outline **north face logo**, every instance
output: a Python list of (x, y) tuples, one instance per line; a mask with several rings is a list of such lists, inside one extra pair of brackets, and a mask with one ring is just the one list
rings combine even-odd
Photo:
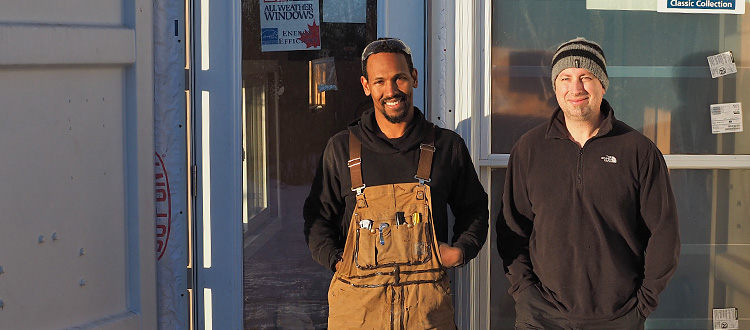
[(600, 158), (607, 163), (617, 163), (617, 160), (615, 156), (607, 155)]

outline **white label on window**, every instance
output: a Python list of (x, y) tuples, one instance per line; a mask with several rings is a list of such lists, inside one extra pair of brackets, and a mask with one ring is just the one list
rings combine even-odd
[(741, 103), (726, 103), (724, 104), (714, 104), (710, 105), (712, 129), (713, 134), (743, 132), (743, 125)]
[(732, 52), (728, 51), (723, 53), (707, 57), (710, 68), (712, 78), (715, 78), (735, 73), (737, 73), (737, 69), (734, 60)]
[(586, 9), (591, 10), (632, 10), (655, 11), (657, 10), (657, 3), (652, 0), (622, 0), (618, 1), (604, 0), (586, 0)]
[(730, 329), (739, 329), (738, 316), (738, 312), (737, 308), (727, 308), (723, 309), (713, 309), (713, 330)]

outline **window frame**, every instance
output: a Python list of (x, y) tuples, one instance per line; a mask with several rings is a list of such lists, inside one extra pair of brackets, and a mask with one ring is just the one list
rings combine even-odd
[[(492, 17), (492, 0), (443, 0), (434, 2), (428, 10), (430, 23), (433, 33), (428, 34), (432, 76), (430, 80), (430, 96), (428, 100), (431, 104), (446, 104), (442, 107), (432, 107), (438, 110), (430, 116), (432, 121), (453, 129), (465, 139), (482, 182), (491, 201), (501, 196), (502, 192), (492, 190), (491, 175), (492, 169), (507, 168), (510, 154), (492, 154), (491, 149), (491, 93)], [(456, 271), (456, 317), (459, 327), (469, 329), (489, 329), (491, 324), (490, 301), (490, 268), (493, 245), (488, 234), (488, 240), (479, 255), (465, 267)], [(666, 154), (664, 158), (669, 169), (750, 169), (750, 155), (726, 155), (710, 154), (704, 155)], [(490, 214), (489, 233), (494, 231), (495, 214)], [(445, 15), (444, 8), (456, 8)]]

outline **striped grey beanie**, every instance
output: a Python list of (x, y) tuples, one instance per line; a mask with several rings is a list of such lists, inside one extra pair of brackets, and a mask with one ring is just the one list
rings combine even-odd
[(555, 81), (560, 72), (568, 68), (581, 68), (586, 69), (599, 79), (603, 86), (605, 91), (608, 87), (609, 82), (606, 67), (606, 60), (604, 54), (600, 45), (594, 42), (581, 37), (579, 37), (561, 44), (558, 48), (552, 59), (552, 69), (551, 76), (553, 91), (555, 88)]

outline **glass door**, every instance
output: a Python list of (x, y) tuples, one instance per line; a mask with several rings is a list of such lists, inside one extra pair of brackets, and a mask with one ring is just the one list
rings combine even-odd
[[(337, 1), (312, 1), (242, 0), (242, 32), (243, 176), (243, 321), (245, 329), (325, 329), (327, 325), (327, 290), (333, 272), (313, 261), (303, 234), (302, 206), (306, 198), (321, 155), (329, 137), (342, 130), (372, 104), (363, 92), (359, 80), (361, 74), (360, 55), (366, 44), (376, 38), (377, 0)], [(319, 30), (317, 44), (304, 36), (313, 34)]]
[[(612, 2), (608, 10), (594, 9), (599, 1), (557, 1), (493, 0), (491, 16), (491, 67), (488, 130), (482, 133), (490, 136), (483, 165), (490, 173), (490, 190), (494, 192), (491, 209), (495, 221), (499, 211), (499, 196), (503, 185), (507, 155), (518, 138), (529, 129), (547, 120), (557, 105), (551, 86), (549, 62), (557, 45), (580, 35), (601, 44), (607, 57), (610, 85), (605, 96), (615, 110), (617, 117), (653, 140), (666, 157), (679, 209), (682, 243), (682, 253), (679, 268), (660, 300), (659, 307), (646, 321), (646, 329), (709, 329), (712, 325), (712, 309), (736, 307), (740, 312), (740, 328), (747, 327), (749, 320), (750, 294), (750, 223), (750, 133), (743, 131), (717, 134), (712, 133), (711, 104), (750, 103), (749, 63), (750, 59), (750, 18), (746, 15), (657, 13), (654, 9), (630, 10)], [(490, 329), (513, 329), (514, 300), (507, 294), (508, 284), (495, 245), (495, 236), (490, 239), (492, 246), (490, 278)], [(731, 50), (738, 73), (716, 78), (711, 77), (707, 57)], [(746, 115), (742, 121), (747, 128), (748, 121)]]

